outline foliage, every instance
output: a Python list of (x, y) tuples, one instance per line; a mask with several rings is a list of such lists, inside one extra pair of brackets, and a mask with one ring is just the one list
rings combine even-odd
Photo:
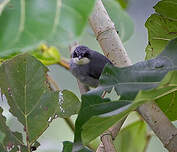
[(117, 151), (122, 152), (143, 152), (144, 148), (145, 150), (146, 142), (146, 124), (142, 121), (137, 121), (130, 124), (121, 130), (118, 135), (114, 141), (114, 145), (115, 145)]
[(149, 59), (154, 57), (158, 55), (164, 48), (170, 40), (176, 37), (177, 37), (177, 17), (176, 13), (177, 7), (177, 1), (175, 0), (162, 0), (158, 2), (154, 7), (156, 13), (152, 14), (147, 20), (145, 25), (148, 30), (148, 44), (146, 48), (146, 59)]
[[(177, 91), (177, 71), (172, 70), (177, 70), (177, 63), (176, 59), (177, 53), (177, 38), (168, 44), (166, 48), (157, 58), (138, 63), (128, 67), (123, 68), (119, 68), (108, 65), (105, 68), (101, 76), (100, 81), (100, 86), (94, 90), (82, 96), (82, 105), (78, 117), (76, 121), (75, 142), (78, 147), (78, 143), (88, 144), (92, 140), (109, 128), (115, 123), (126, 115), (131, 111), (136, 109), (140, 105), (148, 101), (160, 100), (164, 101), (163, 97), (171, 94)], [(120, 95), (120, 99), (116, 101), (111, 101), (100, 97), (97, 95), (101, 95), (103, 91), (110, 91), (114, 87), (118, 95)], [(169, 108), (166, 112), (167, 116), (169, 115), (174, 119), (172, 120), (177, 120), (176, 111), (171, 111)], [(170, 99), (165, 102), (169, 102), (168, 106), (172, 104)], [(172, 101), (174, 106), (177, 107), (176, 103)], [(125, 74), (128, 76), (125, 78)], [(170, 71), (167, 75), (168, 71)]]
[(127, 9), (128, 1), (129, 0), (114, 0), (117, 1), (121, 6), (121, 7), (125, 9), (126, 7)]
[[(66, 142), (63, 142), (63, 148), (62, 152), (71, 152), (73, 147), (73, 143), (68, 141), (64, 141)], [(76, 152), (93, 152), (90, 150), (86, 147), (82, 147), (82, 149)]]
[[(156, 12), (147, 20), (146, 25), (148, 32), (149, 43), (146, 49), (147, 54), (146, 59), (157, 57), (153, 59), (137, 63), (131, 66), (123, 68), (118, 68), (113, 66), (107, 65), (102, 74), (100, 80), (100, 86), (94, 90), (81, 96), (81, 102), (74, 93), (68, 90), (53, 91), (47, 79), (47, 68), (42, 64), (49, 65), (59, 63), (61, 59), (59, 51), (59, 47), (68, 46), (73, 40), (77, 40), (81, 37), (87, 23), (88, 18), (92, 11), (96, 0), (55, 0), (51, 1), (33, 0), (27, 1), (23, 0), (17, 1), (3, 0), (0, 4), (0, 20), (1, 24), (0, 31), (0, 62), (3, 62), (0, 66), (0, 85), (1, 93), (4, 94), (10, 107), (11, 114), (23, 125), (24, 132), (16, 132), (11, 130), (6, 123), (6, 117), (2, 114), (3, 110), (0, 106), (0, 151), (4, 152), (11, 151), (17, 151), (30, 152), (32, 147), (38, 148), (39, 144), (37, 140), (49, 126), (52, 120), (58, 117), (67, 118), (75, 114), (79, 114), (75, 123), (74, 142), (63, 142), (63, 152), (68, 152), (74, 149), (81, 152), (90, 152), (92, 151), (83, 145), (87, 144), (129, 113), (145, 102), (154, 100), (167, 116), (171, 120), (177, 120), (177, 103), (175, 102), (177, 99), (177, 70), (177, 52), (177, 39), (171, 40), (177, 36), (177, 14), (176, 16), (177, 5), (176, 0), (161, 0), (154, 8)], [(132, 150), (142, 152), (146, 144), (146, 127), (143, 121), (139, 121), (131, 124), (123, 129), (115, 140), (115, 146), (122, 152), (128, 152)], [(116, 29), (120, 35), (121, 39), (125, 41), (129, 39), (133, 32), (133, 25), (130, 18), (122, 8), (126, 8), (127, 4), (125, 0), (103, 0), (103, 3), (115, 25)], [(110, 92), (114, 88), (120, 98), (116, 100), (112, 100), (107, 98), (103, 99), (101, 96), (104, 91)], [(29, 54), (18, 54), (27, 51)], [(170, 44), (165, 48), (169, 40)]]
[(57, 113), (59, 117), (64, 118), (70, 117), (71, 115), (78, 114), (78, 113), (80, 109), (81, 104), (79, 100), (75, 94), (68, 90), (62, 90), (64, 91), (60, 91), (59, 94), (59, 108)]
[[(19, 144), (25, 146), (29, 151), (30, 146), (34, 144), (39, 137), (46, 129), (53, 118), (56, 112), (58, 106), (58, 92), (51, 91), (48, 83), (46, 77), (47, 68), (38, 61), (33, 57), (26, 54), (23, 55), (20, 55), (8, 61), (3, 63), (0, 67), (0, 84), (1, 92), (5, 95), (10, 106), (10, 111), (18, 120), (24, 127), (24, 131), (26, 136), (26, 140), (27, 146), (23, 143), (23, 139), (21, 139), (20, 134), (15, 133), (11, 133), (17, 141), (15, 142), (8, 137), (10, 136), (6, 133), (10, 132), (6, 129), (6, 131), (2, 130), (3, 129), (8, 128), (3, 120), (3, 124), (0, 128), (6, 135), (6, 139), (2, 147), (7, 147), (9, 143), (12, 143), (17, 149)], [(1, 114), (2, 120), (5, 119)]]
[(40, 44), (46, 42), (51, 45), (59, 46), (65, 45), (74, 40), (79, 36), (80, 36), (87, 22), (88, 15), (90, 14), (94, 6), (95, 0), (61, 0), (51, 0), (53, 1), (47, 0), (46, 1), (40, 0), (32, 0), (28, 1), (22, 0), (20, 1), (10, 1), (3, 11), (0, 17), (0, 21), (1, 25), (0, 30), (0, 57), (7, 56), (12, 54), (31, 50), (36, 47)]

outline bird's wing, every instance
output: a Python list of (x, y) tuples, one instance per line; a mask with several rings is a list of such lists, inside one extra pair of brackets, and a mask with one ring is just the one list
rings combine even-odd
[(88, 64), (90, 64), (89, 69), (90, 67), (89, 71), (89, 75), (94, 78), (96, 79), (100, 79), (99, 78), (103, 70), (104, 66), (108, 63), (112, 64), (106, 57), (100, 54), (94, 52), (94, 55), (92, 55), (92, 58), (90, 63)]

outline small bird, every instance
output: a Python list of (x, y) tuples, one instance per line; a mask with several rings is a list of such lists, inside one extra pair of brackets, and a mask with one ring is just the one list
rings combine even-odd
[(107, 63), (112, 64), (112, 62), (107, 58), (103, 55), (97, 52), (92, 50), (85, 46), (78, 46), (72, 53), (70, 63), (70, 70), (74, 76), (84, 84), (91, 87), (97, 87), (99, 83), (99, 78), (102, 72), (104, 67)]

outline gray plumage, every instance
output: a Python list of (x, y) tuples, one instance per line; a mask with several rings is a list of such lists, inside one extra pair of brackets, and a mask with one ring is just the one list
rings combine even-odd
[[(112, 64), (110, 60), (108, 59), (103, 55), (97, 52), (92, 50), (85, 46), (79, 46), (73, 51), (71, 60), (70, 61), (70, 70), (75, 77), (79, 80), (86, 85), (93, 87), (99, 86), (98, 85), (99, 81), (98, 81), (100, 76), (102, 72), (104, 67), (107, 63)], [(89, 63), (85, 64), (76, 64), (74, 61), (75, 58), (79, 58), (79, 60), (83, 58), (87, 58), (91, 61)]]

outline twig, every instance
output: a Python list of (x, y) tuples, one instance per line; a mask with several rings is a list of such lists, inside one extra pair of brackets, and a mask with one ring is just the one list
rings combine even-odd
[(65, 121), (72, 131), (73, 133), (75, 131), (75, 127), (72, 120), (68, 118), (63, 119), (65, 120)]
[(148, 134), (146, 137), (146, 144), (144, 148), (143, 152), (146, 152), (151, 138), (152, 136), (152, 134)]
[(60, 62), (58, 62), (59, 65), (63, 67), (67, 70), (69, 70), (70, 69), (69, 64), (66, 60), (62, 59), (61, 58)]

